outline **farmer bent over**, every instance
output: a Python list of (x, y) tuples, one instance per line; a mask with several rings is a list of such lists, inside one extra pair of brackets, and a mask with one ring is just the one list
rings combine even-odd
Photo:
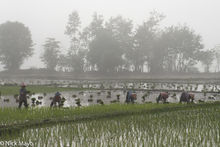
[(136, 93), (131, 91), (130, 89), (127, 93), (126, 98), (126, 103), (131, 103), (129, 102), (134, 103), (134, 100), (138, 99), (137, 98)]
[(167, 98), (169, 97), (169, 93), (167, 92), (161, 92), (156, 100), (158, 104), (160, 100), (164, 102), (162, 103), (166, 103)]
[(181, 102), (185, 102), (189, 103), (191, 99), (192, 104), (193, 103), (195, 95), (191, 93), (189, 93), (185, 91), (183, 91), (180, 98), (180, 104)]
[(28, 106), (27, 101), (27, 93), (28, 93), (25, 87), (26, 87), (24, 83), (23, 84), (22, 82), (20, 91), (19, 96), (19, 106), (17, 107), (21, 108), (22, 103), (24, 103), (24, 105), (27, 109)]
[(56, 105), (57, 101), (60, 107), (61, 98), (60, 95), (62, 95), (58, 92), (57, 91), (50, 105), (51, 108), (53, 105)]

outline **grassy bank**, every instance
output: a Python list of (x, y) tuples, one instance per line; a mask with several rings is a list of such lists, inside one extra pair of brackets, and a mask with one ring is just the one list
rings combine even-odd
[[(64, 87), (50, 86), (36, 85), (32, 85), (34, 86), (27, 86), (27, 88), (26, 89), (32, 93), (49, 93), (59, 91), (66, 91), (79, 90), (83, 90), (79, 88)], [(0, 89), (1, 95), (11, 95), (18, 94), (20, 89), (20, 87), (18, 86), (0, 86)]]

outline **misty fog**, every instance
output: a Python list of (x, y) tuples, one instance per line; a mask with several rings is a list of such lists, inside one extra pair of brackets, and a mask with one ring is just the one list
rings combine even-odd
[[(104, 1), (100, 0), (88, 1), (84, 0), (78, 1), (74, 1), (68, 0), (64, 1), (58, 0), (49, 0), (45, 1), (41, 0), (37, 1), (31, 0), (22, 0), (18, 1), (10, 0), (0, 0), (0, 25), (8, 21), (14, 22), (15, 21), (22, 23), (29, 28), (33, 43), (33, 51), (32, 56), (24, 59), (24, 63), (21, 65), (21, 69), (36, 68), (45, 68), (46, 66), (40, 57), (44, 53), (44, 48), (43, 46), (48, 38), (53, 38), (57, 41), (59, 41), (60, 53), (67, 54), (71, 46), (71, 39), (65, 32), (69, 17), (72, 12), (77, 12), (79, 16), (81, 24), (81, 31), (85, 28), (89, 26), (93, 19), (93, 16), (95, 12), (103, 17), (103, 25), (113, 18), (120, 16), (125, 20), (131, 20), (133, 25), (132, 29), (132, 33), (136, 32), (137, 28), (150, 19), (150, 12), (155, 11), (165, 16), (158, 25), (159, 31), (163, 30), (167, 27), (174, 26), (187, 26), (195, 32), (195, 35), (201, 35), (201, 44), (204, 45), (203, 50), (210, 50), (216, 47), (219, 43), (220, 34), (218, 33), (220, 30), (220, 22), (216, 20), (220, 17), (219, 6), (220, 2), (217, 0), (210, 1), (206, 0), (202, 1), (196, 0), (192, 1), (188, 0), (169, 0), (165, 1), (159, 0), (146, 1), (142, 0), (137, 1), (131, 0), (132, 1), (120, 0)], [(217, 72), (216, 60), (214, 58), (209, 68), (209, 71)], [(198, 61), (194, 66), (199, 68), (198, 71), (205, 71), (205, 65)], [(149, 71), (148, 67), (149, 63), (143, 62), (144, 71)], [(1, 65), (1, 69), (4, 70), (3, 65)], [(147, 55), (151, 56), (148, 51)], [(128, 64), (134, 64), (129, 62)], [(123, 54), (125, 58), (125, 54)]]

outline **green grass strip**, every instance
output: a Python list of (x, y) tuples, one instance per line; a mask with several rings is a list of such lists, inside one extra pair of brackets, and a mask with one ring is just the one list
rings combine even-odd
[[(27, 86), (27, 88), (26, 89), (32, 93), (49, 93), (59, 91), (67, 91), (78, 90), (82, 90), (82, 88), (78, 88), (64, 87), (51, 86), (35, 85), (30, 85), (32, 86)], [(11, 95), (18, 94), (20, 89), (20, 87), (18, 86), (0, 86), (0, 92), (2, 96), (5, 95)]]
[(24, 127), (28, 126), (29, 127), (38, 125), (42, 125), (50, 123), (55, 123), (73, 121), (89, 120), (103, 118), (128, 115), (136, 114), (151, 113), (157, 113), (170, 111), (174, 111), (188, 109), (195, 109), (203, 107), (207, 107), (220, 106), (220, 102), (214, 102), (216, 103), (194, 104), (138, 104), (113, 104), (101, 106), (102, 105), (97, 105), (85, 107), (80, 107), (60, 108), (37, 108), (33, 109), (33, 108), (26, 109), (8, 108), (4, 108), (0, 109), (0, 129), (3, 129), (17, 127)]

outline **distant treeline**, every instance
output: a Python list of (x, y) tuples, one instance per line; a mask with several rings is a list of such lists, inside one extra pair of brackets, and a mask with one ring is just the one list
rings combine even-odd
[[(202, 63), (206, 72), (209, 72), (210, 67), (215, 59), (217, 64), (215, 71), (220, 71), (220, 54), (218, 51), (219, 47), (213, 47), (213, 49), (204, 49), (201, 36), (188, 26), (184, 25), (170, 26), (165, 28), (159, 27), (165, 17), (165, 16), (155, 11), (151, 12), (149, 17), (141, 24), (135, 27), (132, 20), (120, 16), (112, 17), (108, 20), (104, 20), (104, 16), (94, 13), (91, 23), (82, 29), (80, 18), (78, 12), (75, 11), (70, 14), (64, 33), (70, 38), (70, 45), (66, 54), (63, 52), (59, 41), (54, 38), (48, 37), (43, 45), (43, 52), (40, 58), (45, 64), (48, 71), (57, 71), (81, 73), (86, 72), (111, 73), (126, 72), (135, 72), (140, 73), (144, 72), (155, 73), (172, 73), (198, 72), (198, 70), (195, 66), (198, 62)], [(5, 69), (13, 71), (19, 69), (25, 59), (33, 54), (33, 43), (31, 38), (31, 34), (28, 28), (19, 22), (7, 22), (0, 25), (0, 60)]]

